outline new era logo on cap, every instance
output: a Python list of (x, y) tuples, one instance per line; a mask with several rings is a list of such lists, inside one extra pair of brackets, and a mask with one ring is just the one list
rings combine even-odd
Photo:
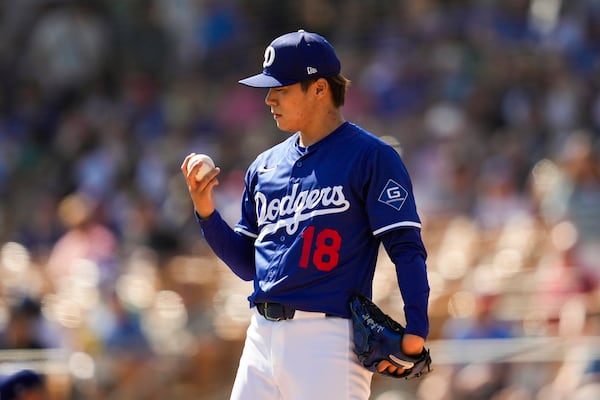
[(262, 73), (240, 80), (239, 83), (249, 86), (270, 88), (291, 85), (309, 79), (334, 76), (340, 73), (341, 67), (340, 62), (332, 46), (325, 38), (318, 34), (299, 30), (300, 31), (285, 34), (275, 39), (265, 50)]

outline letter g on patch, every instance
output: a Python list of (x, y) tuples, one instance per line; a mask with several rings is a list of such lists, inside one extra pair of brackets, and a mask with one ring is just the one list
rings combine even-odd
[(380, 195), (378, 199), (379, 201), (392, 207), (396, 209), (396, 210), (400, 210), (404, 203), (408, 195), (408, 191), (395, 181), (390, 179), (386, 184)]

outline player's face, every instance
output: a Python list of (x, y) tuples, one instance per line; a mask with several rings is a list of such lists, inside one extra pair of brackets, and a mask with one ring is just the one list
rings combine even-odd
[(313, 118), (316, 104), (311, 90), (305, 91), (302, 90), (300, 83), (287, 86), (274, 88), (270, 88), (264, 101), (269, 107), (279, 129), (289, 132), (304, 131)]

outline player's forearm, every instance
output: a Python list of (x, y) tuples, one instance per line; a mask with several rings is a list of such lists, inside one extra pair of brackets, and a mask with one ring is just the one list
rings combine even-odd
[(404, 308), (406, 321), (406, 333), (416, 335), (425, 339), (429, 333), (429, 322), (427, 312), (428, 296), (422, 296), (422, 299), (416, 299), (410, 304), (405, 304)]
[(252, 242), (236, 232), (224, 221), (216, 209), (208, 219), (201, 219), (196, 213), (196, 217), (202, 229), (203, 234), (208, 244), (219, 258), (225, 262), (234, 273), (242, 279), (248, 281), (253, 279), (255, 274), (254, 251), (254, 247)]
[(425, 262), (426, 258), (426, 252), (418, 231), (411, 229), (406, 229), (388, 233), (381, 238), (390, 257), (396, 266), (397, 277), (404, 304), (404, 308), (406, 320), (406, 333), (426, 339), (429, 333), (428, 305), (429, 295), (429, 287)]

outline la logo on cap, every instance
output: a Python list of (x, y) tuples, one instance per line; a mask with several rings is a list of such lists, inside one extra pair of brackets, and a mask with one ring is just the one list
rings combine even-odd
[(275, 59), (275, 50), (272, 46), (268, 46), (265, 50), (264, 57), (264, 61), (262, 65), (264, 69), (272, 65)]
[(268, 88), (287, 86), (310, 79), (335, 76), (340, 73), (341, 67), (340, 62), (332, 46), (325, 38), (318, 34), (301, 30), (282, 35), (271, 42), (264, 51), (263, 72), (238, 81), (240, 83), (251, 87)]

